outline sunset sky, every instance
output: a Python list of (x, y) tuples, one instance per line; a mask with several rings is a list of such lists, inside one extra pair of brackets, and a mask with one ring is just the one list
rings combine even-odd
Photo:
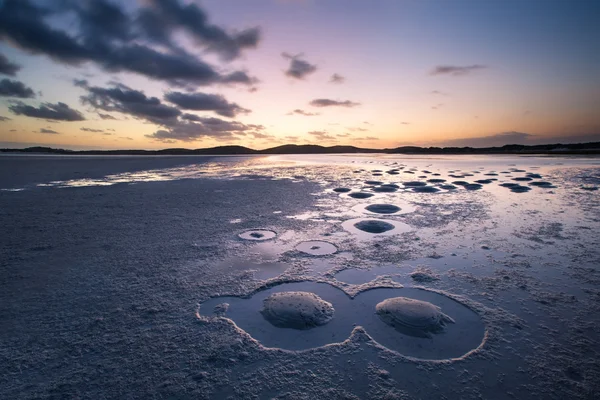
[(528, 144), (600, 141), (600, 0), (211, 0), (195, 1), (177, 0), (0, 0), (0, 147), (50, 146), (77, 149), (154, 149), (172, 147), (199, 148), (233, 144), (259, 149), (290, 143), (389, 148), (403, 145), (490, 146), (513, 143)]

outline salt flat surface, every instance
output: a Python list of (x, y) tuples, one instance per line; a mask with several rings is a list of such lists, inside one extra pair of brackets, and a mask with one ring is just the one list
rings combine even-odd
[[(0, 399), (53, 398), (233, 398), (347, 398), (512, 398), (587, 399), (597, 397), (600, 387), (600, 198), (600, 159), (576, 157), (453, 156), (353, 155), (322, 156), (226, 157), (100, 157), (0, 156)], [(386, 323), (376, 313), (377, 304), (399, 297), (427, 302), (454, 321), (420, 336)], [(313, 293), (334, 309), (310, 310), (310, 301), (300, 307), (277, 302), (276, 314), (295, 321), (303, 315), (328, 316), (310, 329), (294, 329), (302, 324), (271, 323), (261, 312), (269, 295), (291, 292)], [(379, 225), (355, 226), (365, 220), (385, 221), (395, 228), (378, 233)], [(399, 311), (395, 318), (419, 325), (414, 315)], [(361, 192), (374, 195), (355, 199), (349, 194)]]

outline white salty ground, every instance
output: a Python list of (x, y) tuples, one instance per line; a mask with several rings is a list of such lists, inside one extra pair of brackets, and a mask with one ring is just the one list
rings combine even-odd
[[(581, 189), (600, 185), (600, 170), (596, 159), (511, 157), (438, 158), (351, 155), (281, 157), (267, 160), (251, 157), (120, 157), (0, 157), (0, 399), (200, 399), (429, 398), (494, 399), (518, 398), (597, 399), (600, 388), (600, 245), (600, 192)], [(373, 287), (422, 286), (456, 299), (477, 312), (486, 326), (486, 339), (481, 346), (462, 358), (432, 362), (404, 357), (377, 344), (358, 326), (342, 343), (298, 352), (265, 348), (225, 317), (197, 317), (198, 304), (218, 295), (248, 296), (260, 286), (303, 280), (327, 282), (353, 295)], [(539, 174), (558, 187), (550, 189), (536, 188), (520, 195), (497, 185), (512, 180), (502, 174), (480, 190), (432, 193), (377, 193), (370, 199), (359, 200), (331, 191), (338, 186), (367, 191), (373, 168), (385, 171), (403, 164), (416, 174), (375, 176), (385, 183), (420, 180), (416, 176), (440, 173), (439, 179), (474, 181), (487, 172), (518, 168)], [(382, 216), (412, 227), (410, 232), (372, 238), (357, 237), (341, 228), (345, 220), (368, 217), (357, 204), (407, 203), (415, 208), (411, 213)], [(299, 242), (324, 239), (339, 248), (337, 253), (318, 258), (295, 250)], [(276, 239), (260, 243), (241, 240), (237, 235), (252, 228), (276, 231)], [(439, 279), (419, 283), (410, 278), (414, 271), (426, 271)], [(458, 170), (482, 172), (457, 180), (446, 175)]]

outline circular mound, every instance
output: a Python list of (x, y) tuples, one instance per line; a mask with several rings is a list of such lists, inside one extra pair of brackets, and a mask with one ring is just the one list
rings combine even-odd
[(416, 187), (427, 186), (427, 183), (419, 181), (412, 181), (408, 182), (404, 182), (403, 185), (406, 187)]
[(401, 210), (400, 207), (394, 206), (396, 205), (384, 204), (373, 204), (366, 207), (364, 208), (367, 210), (374, 213), (383, 214), (392, 214), (397, 212)]
[(376, 312), (382, 321), (403, 333), (413, 336), (428, 338), (432, 338), (432, 333), (440, 333), (444, 331), (446, 323), (456, 323), (453, 319), (447, 315), (441, 312), (440, 308), (429, 302), (402, 297), (396, 297), (387, 299), (377, 304), (376, 308)]
[(307, 241), (299, 243), (296, 247), (296, 250), (300, 251), (307, 254), (316, 256), (327, 255), (333, 254), (337, 252), (336, 246), (328, 242), (322, 241)]
[(358, 192), (354, 192), (356, 193), (351, 193), (347, 196), (357, 199), (365, 199), (373, 196), (373, 194), (372, 193)]
[(251, 230), (243, 232), (238, 235), (241, 239), (257, 241), (260, 241), (272, 239), (276, 236), (275, 232), (268, 230), (258, 229), (256, 230)]
[(334, 311), (332, 304), (323, 300), (314, 293), (297, 291), (299, 292), (287, 292), (275, 293), (266, 298), (263, 302), (263, 306), (261, 313), (266, 320), (276, 327), (303, 330), (311, 329), (318, 326), (324, 325), (330, 321), (333, 317)]
[(394, 229), (394, 225), (384, 221), (376, 220), (364, 220), (354, 224), (354, 227), (362, 231), (375, 234), (383, 233)]
[(437, 188), (432, 186), (420, 186), (418, 187), (413, 187), (412, 190), (413, 192), (422, 193), (433, 193), (438, 192), (441, 190)]
[(334, 188), (333, 191), (339, 193), (346, 193), (351, 191), (351, 189), (347, 188), (339, 187), (341, 188)]

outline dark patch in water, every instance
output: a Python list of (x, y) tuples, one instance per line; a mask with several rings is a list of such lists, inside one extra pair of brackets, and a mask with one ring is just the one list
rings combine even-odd
[(395, 213), (401, 210), (400, 207), (394, 206), (396, 205), (386, 204), (373, 204), (366, 207), (364, 208), (367, 210), (374, 213), (383, 214), (390, 214)]
[(518, 185), (510, 188), (511, 191), (515, 193), (523, 193), (527, 192), (531, 190), (531, 188), (529, 187)]
[(342, 193), (346, 193), (351, 191), (351, 189), (347, 188), (336, 188), (332, 190), (335, 192)]
[(453, 185), (447, 184), (445, 185), (440, 185), (440, 188), (446, 190), (453, 190), (457, 189), (457, 187)]
[(429, 179), (428, 182), (433, 183), (442, 183), (447, 181), (444, 179), (439, 179), (433, 178), (435, 179)]
[(357, 199), (365, 199), (373, 196), (373, 194), (364, 192), (357, 192), (353, 193), (351, 193), (347, 196)]
[(381, 185), (383, 186), (376, 187), (372, 189), (374, 192), (387, 193), (396, 192), (397, 190), (397, 188), (391, 186)]
[(482, 188), (482, 184), (472, 183), (470, 184), (464, 185), (464, 188), (468, 190), (478, 190)]
[(379, 181), (370, 180), (363, 182), (368, 185), (380, 185), (384, 182)]
[(358, 229), (370, 233), (376, 234), (386, 232), (394, 229), (394, 225), (384, 221), (372, 220), (365, 220), (359, 222), (353, 225)]
[(441, 190), (437, 188), (432, 186), (421, 186), (419, 187), (413, 187), (412, 190), (413, 192), (422, 193), (433, 193), (438, 192)]
[(484, 179), (480, 180), (476, 180), (475, 182), (481, 184), (488, 184), (492, 183), (492, 180), (488, 179)]
[(404, 182), (403, 185), (406, 187), (416, 187), (427, 186), (427, 183), (418, 181), (412, 181), (408, 182)]
[(517, 181), (529, 181), (533, 180), (533, 178), (527, 177), (515, 177), (517, 178), (512, 178), (512, 180)]

